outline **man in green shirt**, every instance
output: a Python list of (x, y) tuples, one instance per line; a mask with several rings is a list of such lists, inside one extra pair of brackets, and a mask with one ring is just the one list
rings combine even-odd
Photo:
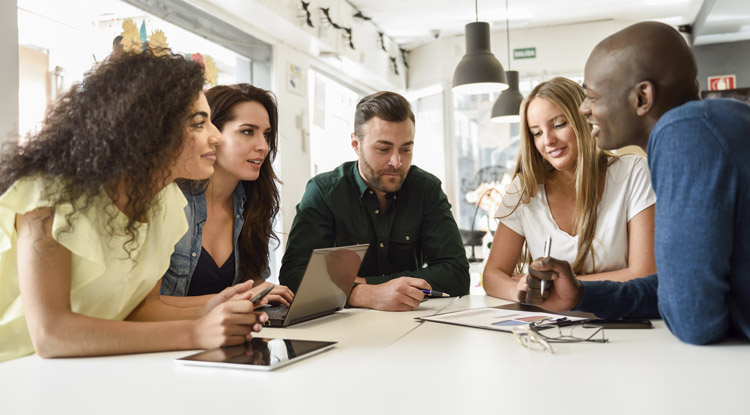
[(438, 290), (454, 296), (467, 294), (469, 290), (469, 266), (462, 241), (448, 201), (436, 177), (411, 164), (415, 130), (415, 118), (407, 100), (394, 92), (378, 92), (362, 99), (357, 105), (355, 116), (355, 131), (351, 136), (351, 144), (358, 157), (357, 161), (345, 163), (330, 172), (319, 174), (309, 181), (293, 222), (280, 272), (280, 283), (296, 291), (313, 249), (364, 243), (370, 243), (348, 301), (350, 306), (389, 310), (410, 310), (418, 306), (425, 294), (422, 290)]

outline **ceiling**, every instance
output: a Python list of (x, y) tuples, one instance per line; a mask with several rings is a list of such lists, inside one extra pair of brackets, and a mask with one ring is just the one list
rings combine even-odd
[(351, 5), (357, 9), (404, 49), (411, 50), (440, 36), (463, 34), (465, 24), (476, 20), (478, 9), (478, 20), (489, 22), (493, 30), (505, 30), (507, 16), (511, 30), (516, 29), (562, 25), (608, 20), (621, 20), (632, 21), (655, 20), (676, 26), (688, 24), (694, 26), (694, 44), (716, 43), (728, 41), (750, 39), (750, 1), (746, 0), (508, 0), (508, 13), (505, 9), (505, 0), (347, 0)]

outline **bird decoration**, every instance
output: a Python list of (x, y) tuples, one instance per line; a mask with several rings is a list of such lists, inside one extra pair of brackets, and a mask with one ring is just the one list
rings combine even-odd
[(311, 12), (309, 8), (311, 2), (307, 2), (302, 0), (300, 0), (301, 5), (303, 14), (299, 16), (303, 21), (303, 25), (305, 24), (310, 27), (315, 27), (312, 21), (312, 16)]
[(357, 11), (353, 16), (353, 18), (358, 19), (365, 21), (370, 21), (371, 19), (371, 18), (364, 15), (363, 15), (361, 11)]
[(383, 51), (387, 53), (388, 52), (385, 46), (384, 35), (384, 33), (382, 32), (378, 32), (378, 37), (379, 41), (378, 42), (381, 49)]
[(406, 57), (408, 51), (402, 48), (399, 48), (400, 51), (403, 64), (408, 70), (409, 67)]
[(332, 27), (343, 32), (343, 34), (347, 41), (349, 46), (352, 50), (356, 50), (356, 49), (353, 43), (353, 37), (352, 28), (342, 26), (333, 21), (330, 15), (330, 8), (321, 8), (320, 9), (324, 16), (323, 22), (328, 24)]

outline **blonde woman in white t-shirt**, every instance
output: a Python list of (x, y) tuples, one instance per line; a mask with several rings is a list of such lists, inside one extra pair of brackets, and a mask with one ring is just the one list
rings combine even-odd
[(622, 281), (645, 276), (656, 272), (653, 250), (655, 197), (650, 185), (650, 177), (645, 161), (637, 156), (615, 156), (598, 148), (591, 134), (591, 127), (577, 110), (585, 97), (580, 85), (566, 78), (554, 78), (535, 87), (521, 105), (521, 142), (514, 177), (495, 216), (500, 220), (483, 276), (483, 286), (488, 295), (523, 302), (525, 290), (525, 269), (531, 259), (544, 256), (544, 241), (551, 236), (551, 256), (569, 261), (573, 270), (582, 280), (609, 280)]

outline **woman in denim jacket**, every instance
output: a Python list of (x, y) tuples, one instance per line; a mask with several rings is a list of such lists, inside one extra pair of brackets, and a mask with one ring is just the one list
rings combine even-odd
[[(271, 284), (263, 281), (270, 275), (268, 264), (269, 243), (272, 238), (278, 240), (272, 229), (272, 222), (279, 209), (278, 179), (271, 166), (277, 151), (278, 112), (274, 97), (270, 92), (247, 84), (215, 86), (205, 93), (211, 110), (211, 121), (221, 132), (224, 139), (215, 154), (215, 172), (210, 181), (179, 183), (189, 204), (184, 208), (190, 229), (175, 246), (169, 269), (162, 279), (161, 291), (162, 299), (169, 302), (169, 296), (196, 296), (194, 305), (200, 305), (209, 299), (209, 294), (215, 294), (230, 286), (253, 279), (255, 287), (250, 291), (259, 292)], [(286, 286), (276, 286), (268, 297), (268, 301), (289, 305), (294, 294)]]

